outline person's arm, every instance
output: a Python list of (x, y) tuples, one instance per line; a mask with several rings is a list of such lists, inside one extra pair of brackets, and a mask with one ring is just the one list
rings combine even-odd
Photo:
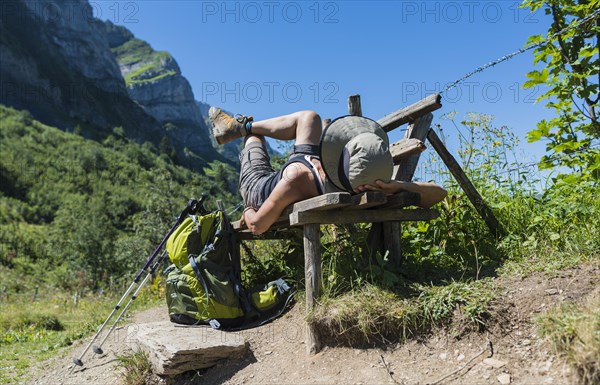
[(447, 191), (437, 184), (424, 182), (406, 182), (394, 180), (387, 182), (377, 180), (374, 186), (368, 185), (360, 186), (359, 191), (376, 190), (385, 192), (389, 194), (393, 194), (402, 191), (416, 192), (416, 193), (420, 194), (420, 202), (419, 207), (428, 208), (441, 201), (447, 196)]
[(311, 172), (303, 165), (295, 163), (284, 169), (284, 177), (279, 181), (274, 189), (259, 210), (249, 209), (244, 212), (244, 220), (248, 227), (254, 235), (259, 235), (267, 231), (270, 227), (280, 216), (286, 207), (296, 202), (318, 195), (315, 183)]

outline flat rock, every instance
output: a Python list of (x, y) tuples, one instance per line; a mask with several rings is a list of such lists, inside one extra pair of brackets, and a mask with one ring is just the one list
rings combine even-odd
[(154, 372), (159, 375), (172, 376), (188, 371), (206, 368), (213, 366), (220, 360), (231, 357), (238, 357), (246, 353), (247, 347), (245, 339), (238, 333), (232, 333), (215, 330), (207, 326), (189, 326), (177, 325), (167, 321), (149, 323), (135, 324), (128, 327), (127, 343), (135, 351), (144, 351), (148, 356)]

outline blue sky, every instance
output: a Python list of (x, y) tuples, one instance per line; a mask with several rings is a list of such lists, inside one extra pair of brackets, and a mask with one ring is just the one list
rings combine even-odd
[[(147, 41), (157, 50), (169, 51), (177, 60), (185, 77), (189, 80), (197, 99), (237, 113), (250, 114), (259, 119), (304, 109), (314, 109), (324, 117), (334, 118), (347, 113), (347, 96), (357, 93), (361, 95), (364, 115), (376, 119), (437, 91), (475, 68), (522, 47), (531, 34), (545, 34), (550, 21), (542, 11), (530, 14), (528, 9), (519, 8), (520, 1), (195, 1), (155, 1), (91, 1), (96, 15), (127, 27), (138, 37)], [(550, 115), (542, 105), (533, 102), (544, 90), (520, 88), (526, 80), (525, 74), (532, 69), (532, 51), (471, 77), (467, 82), (443, 95), (443, 108), (435, 113), (434, 123), (441, 122), (452, 143), (457, 134), (448, 121), (440, 119), (443, 114), (456, 111), (459, 119), (469, 112), (479, 112), (494, 115), (496, 124), (510, 126), (521, 139), (541, 119)], [(528, 160), (543, 154), (545, 145), (522, 143)], [(389, 134), (392, 141), (398, 140), (403, 133), (397, 130)]]

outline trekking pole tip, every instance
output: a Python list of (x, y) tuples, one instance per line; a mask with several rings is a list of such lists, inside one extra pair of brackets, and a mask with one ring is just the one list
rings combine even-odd
[(79, 366), (83, 366), (83, 363), (81, 359), (76, 357), (74, 357), (72, 361), (75, 365)]
[(93, 352), (97, 354), (103, 354), (103, 351), (99, 346), (95, 345), (92, 348)]

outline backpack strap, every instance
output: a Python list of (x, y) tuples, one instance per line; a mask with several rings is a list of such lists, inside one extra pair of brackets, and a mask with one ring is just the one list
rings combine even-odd
[[(196, 276), (202, 285), (205, 291), (206, 297), (206, 304), (205, 308), (200, 316), (200, 319), (207, 310), (209, 306), (209, 293), (207, 284), (202, 275), (196, 260), (197, 255), (190, 254), (188, 257), (191, 266)], [(209, 319), (209, 325), (214, 329), (219, 329), (220, 325), (218, 321), (214, 319)]]
[[(205, 292), (206, 298), (206, 306), (199, 318), (202, 318), (209, 308), (209, 293), (208, 286), (201, 272), (200, 267), (195, 259), (214, 248), (214, 244), (212, 243), (203, 245), (201, 237), (193, 237), (189, 236), (187, 240), (188, 258), (191, 267), (196, 277), (201, 284)], [(209, 323), (211, 327), (218, 329), (221, 325), (215, 320), (210, 318)], [(191, 215), (192, 220), (196, 226), (199, 226), (200, 222), (197, 215)], [(198, 320), (197, 324), (203, 321)]]

